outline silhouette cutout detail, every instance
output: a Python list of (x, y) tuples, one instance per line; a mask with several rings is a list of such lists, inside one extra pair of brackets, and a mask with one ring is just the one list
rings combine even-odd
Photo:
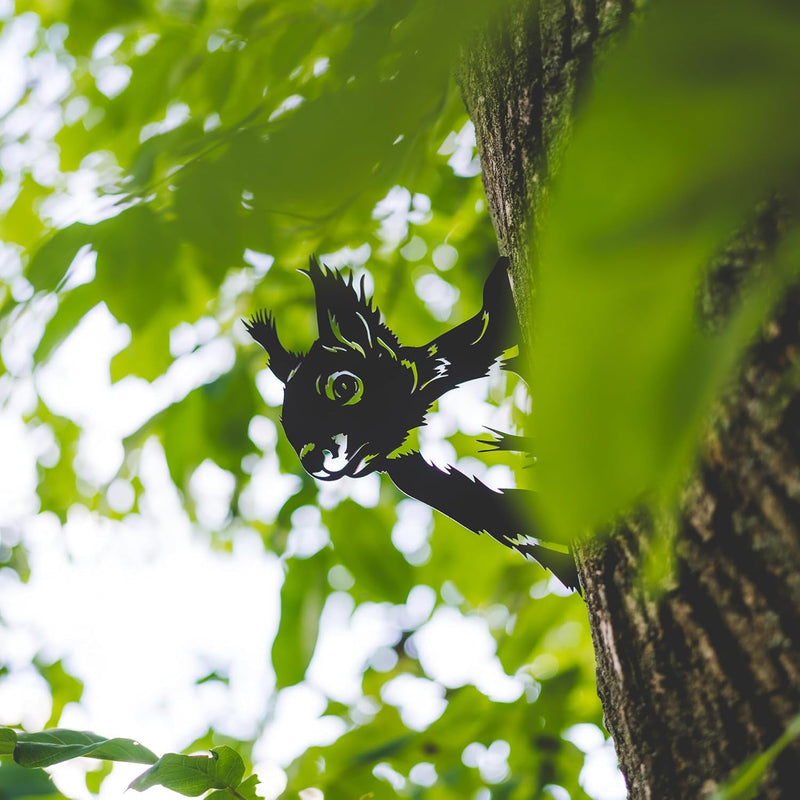
[[(419, 452), (402, 449), (410, 431), (424, 424), (426, 414), (436, 399), (465, 382), (485, 376), (496, 361), (521, 342), (507, 273), (508, 259), (500, 258), (484, 283), (482, 308), (474, 316), (421, 347), (405, 347), (382, 320), (380, 312), (365, 295), (363, 277), (357, 289), (351, 274), (347, 280), (338, 272), (326, 269), (312, 256), (307, 273), (315, 292), (318, 337), (306, 354), (290, 352), (281, 345), (273, 316), (263, 309), (245, 322), (248, 333), (267, 351), (269, 368), (285, 386), (281, 423), (306, 472), (319, 480), (330, 481), (345, 477), (359, 478), (376, 471), (386, 472), (400, 490), (438, 510), (475, 533), (484, 532), (506, 546), (532, 558), (555, 574), (565, 586), (581, 591), (572, 554), (539, 543), (528, 511), (531, 492), (517, 489), (497, 491), (451, 467), (443, 470), (426, 462)], [(530, 439), (493, 432), (498, 439), (482, 442), (495, 449), (529, 450)], [(502, 361), (503, 368), (515, 371), (516, 357)]]

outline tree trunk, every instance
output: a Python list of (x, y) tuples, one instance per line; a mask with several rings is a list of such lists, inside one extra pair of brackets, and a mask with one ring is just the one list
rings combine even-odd
[[(630, 797), (663, 800), (705, 797), (748, 757), (763, 751), (783, 733), (800, 707), (800, 322), (800, 289), (788, 292), (710, 423), (696, 472), (683, 495), (679, 530), (643, 515), (619, 522), (607, 536), (578, 545), (578, 558), (596, 653), (598, 688)], [(502, 254), (510, 256), (518, 310), (526, 328), (532, 289), (530, 265), (537, 263), (531, 240), (546, 203), (549, 182), (569, 133), (573, 112), (590, 83), (595, 60), (631, 18), (631, 2), (543, 0), (538, 5), (516, 1), (507, 17), (464, 54), (458, 78), (476, 130), (487, 197)], [(735, 280), (771, 248), (780, 232), (780, 213), (774, 203), (726, 250), (707, 289), (708, 325), (723, 311), (738, 285)], [(760, 787), (760, 798), (790, 798), (800, 791), (799, 750), (794, 744), (777, 759)], [(641, 569), (653, 552), (671, 552), (675, 564), (669, 582), (655, 591), (640, 580)]]

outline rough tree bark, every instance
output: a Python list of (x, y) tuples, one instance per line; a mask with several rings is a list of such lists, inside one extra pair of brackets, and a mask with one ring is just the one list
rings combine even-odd
[[(598, 689), (631, 799), (704, 798), (742, 762), (775, 742), (800, 708), (800, 289), (788, 291), (708, 425), (696, 473), (683, 494), (679, 531), (668, 530), (647, 516), (619, 521), (609, 536), (578, 545), (578, 559), (597, 659)], [(525, 324), (533, 290), (529, 265), (537, 260), (532, 242), (576, 107), (588, 89), (597, 59), (613, 45), (614, 36), (631, 22), (631, 0), (541, 0), (539, 6), (518, 0), (506, 18), (462, 55), (459, 82), (477, 133), (485, 188), (501, 251), (511, 258), (517, 306)], [(757, 266), (779, 237), (781, 216), (777, 203), (762, 209), (751, 226), (723, 252), (705, 293), (706, 324), (712, 325), (736, 289), (740, 275)], [(794, 744), (774, 764), (761, 787), (760, 798), (800, 797), (800, 750)], [(675, 566), (670, 583), (655, 593), (637, 577), (649, 554), (667, 540), (674, 546)]]

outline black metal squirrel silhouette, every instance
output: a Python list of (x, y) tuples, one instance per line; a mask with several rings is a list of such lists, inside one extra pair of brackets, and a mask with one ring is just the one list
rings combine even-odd
[[(537, 543), (526, 504), (527, 490), (509, 489), (498, 492), (452, 468), (444, 470), (426, 462), (418, 451), (400, 452), (410, 430), (423, 425), (426, 413), (439, 397), (462, 383), (485, 376), (502, 354), (521, 343), (507, 272), (508, 259), (500, 258), (484, 284), (482, 309), (474, 316), (421, 347), (402, 346), (365, 294), (363, 279), (358, 289), (338, 272), (324, 269), (313, 256), (307, 273), (314, 286), (319, 337), (306, 354), (290, 353), (280, 343), (272, 314), (262, 310), (245, 323), (248, 333), (268, 352), (270, 370), (286, 386), (281, 421), (286, 434), (306, 471), (317, 479), (331, 481), (346, 476), (357, 478), (376, 471), (386, 472), (400, 490), (438, 510), (475, 533), (485, 532), (502, 544), (532, 558), (551, 571), (569, 588), (580, 590), (572, 552), (561, 552)], [(499, 434), (499, 440), (487, 443), (502, 449), (527, 449), (527, 439)], [(514, 358), (504, 361), (502, 367), (516, 372)]]

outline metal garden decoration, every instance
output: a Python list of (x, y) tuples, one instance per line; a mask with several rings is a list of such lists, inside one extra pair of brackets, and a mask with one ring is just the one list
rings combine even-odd
[[(463, 383), (486, 376), (491, 365), (520, 342), (507, 270), (508, 260), (500, 258), (484, 283), (482, 308), (477, 314), (422, 346), (411, 347), (401, 344), (364, 293), (363, 279), (359, 287), (336, 271), (328, 270), (311, 257), (308, 272), (315, 291), (318, 338), (306, 354), (293, 353), (281, 346), (272, 314), (262, 310), (245, 323), (249, 334), (268, 352), (270, 369), (285, 387), (281, 421), (286, 435), (307, 473), (320, 480), (331, 481), (347, 476), (355, 479), (376, 471), (385, 472), (402, 492), (442, 512), (475, 533), (485, 532), (502, 544), (536, 560), (572, 589), (580, 589), (572, 554), (538, 542), (526, 507), (527, 490), (509, 489), (498, 492), (452, 467), (443, 470), (425, 461), (420, 452), (403, 447), (410, 431), (424, 424), (426, 414), (438, 398)], [(525, 446), (522, 437), (502, 436), (490, 444), (496, 448), (517, 449)], [(502, 361), (502, 367), (514, 371), (518, 356)]]

